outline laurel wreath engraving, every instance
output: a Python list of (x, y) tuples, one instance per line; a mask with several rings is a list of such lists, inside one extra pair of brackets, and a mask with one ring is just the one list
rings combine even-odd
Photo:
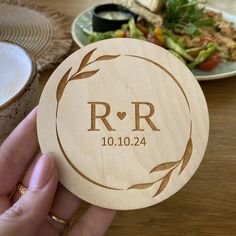
[(57, 125), (58, 111), (61, 99), (68, 83), (72, 81), (86, 79), (90, 78), (94, 75), (99, 72), (99, 69), (90, 71), (84, 71), (87, 67), (87, 66), (92, 64), (98, 61), (105, 61), (112, 60), (120, 56), (121, 55), (107, 55), (101, 56), (97, 58), (93, 61), (90, 61), (91, 57), (96, 50), (96, 48), (91, 51), (85, 55), (81, 62), (78, 70), (73, 74), (69, 77), (72, 67), (66, 72), (60, 81), (57, 88), (56, 95), (57, 102), (56, 111), (56, 132), (58, 144), (64, 157), (70, 165), (81, 177), (94, 184), (104, 188), (115, 190), (122, 190), (120, 189), (119, 189), (103, 185), (93, 180), (88, 177), (77, 168), (70, 160), (65, 151), (61, 142), (59, 134)]
[[(92, 64), (98, 61), (106, 61), (115, 59), (121, 56), (119, 55), (104, 55), (97, 58), (93, 61), (89, 61), (96, 50), (96, 48), (85, 55), (81, 62), (78, 70), (73, 74), (69, 77), (72, 67), (64, 74), (58, 85), (56, 93), (57, 106), (56, 107), (56, 126), (57, 140), (62, 153), (68, 162), (71, 166), (80, 176), (84, 178), (88, 181), (94, 184), (104, 188), (115, 190), (124, 190), (126, 189), (119, 189), (103, 185), (89, 178), (76, 168), (70, 160), (67, 155), (61, 143), (60, 138), (58, 132), (57, 121), (59, 105), (62, 98), (67, 85), (69, 82), (77, 80), (88, 79), (99, 72), (99, 69), (94, 70), (90, 71), (84, 71), (87, 67), (87, 66)], [(157, 191), (153, 196), (153, 198), (160, 194), (167, 186), (171, 178), (173, 172), (177, 167), (181, 165), (180, 172), (179, 170), (179, 175), (182, 173), (188, 164), (191, 158), (193, 150), (193, 145), (191, 136), (192, 132), (192, 123), (190, 123), (190, 137), (186, 146), (183, 156), (180, 160), (172, 162), (168, 162), (160, 164), (154, 167), (149, 173), (150, 175), (157, 172), (162, 171), (169, 171), (163, 177), (155, 181), (148, 183), (142, 183), (133, 185), (126, 190), (143, 189), (147, 189), (151, 187), (160, 181), (160, 185)], [(180, 88), (184, 95), (187, 103), (188, 103), (186, 96), (181, 86), (175, 81)], [(148, 59), (139, 57), (139, 58), (144, 59), (152, 63), (157, 65), (156, 63)], [(127, 56), (137, 57), (138, 56), (126, 55)]]
[(95, 48), (87, 54), (85, 56), (82, 60), (78, 70), (69, 78), (68, 79), (72, 67), (65, 73), (60, 82), (57, 89), (56, 95), (57, 99), (57, 103), (59, 103), (62, 97), (67, 84), (71, 81), (85, 79), (89, 78), (96, 74), (99, 70), (99, 69), (91, 71), (80, 72), (89, 65), (93, 64), (95, 62), (99, 61), (103, 61), (112, 60), (120, 56), (121, 55), (107, 55), (101, 56), (96, 59), (93, 61), (89, 62), (90, 59), (96, 49), (97, 48)]
[(173, 162), (168, 162), (160, 164), (153, 168), (149, 173), (150, 174), (160, 171), (164, 171), (168, 170), (167, 174), (165, 175), (161, 178), (153, 182), (149, 183), (145, 183), (133, 185), (127, 189), (147, 189), (151, 187), (155, 184), (159, 182), (161, 182), (161, 183), (157, 191), (153, 196), (154, 197), (155, 197), (165, 190), (170, 180), (172, 174), (175, 169), (181, 164), (181, 169), (180, 167), (179, 175), (183, 172), (189, 162), (191, 158), (193, 149), (193, 145), (191, 136), (192, 130), (192, 126), (191, 124), (190, 133), (190, 137), (186, 146), (186, 148), (182, 158), (180, 160)]

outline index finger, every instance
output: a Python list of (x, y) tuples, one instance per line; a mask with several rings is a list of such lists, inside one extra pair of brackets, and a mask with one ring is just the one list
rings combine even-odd
[(4, 142), (0, 147), (0, 186), (1, 184), (0, 192), (0, 196), (9, 195), (16, 185), (28, 164), (38, 149), (39, 146), (38, 143), (36, 127), (36, 121), (37, 109), (35, 108), (16, 128)]

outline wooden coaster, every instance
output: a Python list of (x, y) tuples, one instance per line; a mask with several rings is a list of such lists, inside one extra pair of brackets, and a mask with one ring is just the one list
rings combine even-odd
[(209, 130), (209, 122), (207, 106), (205, 99), (198, 83), (192, 74), (182, 62), (165, 50), (153, 44), (133, 39), (111, 39), (92, 44), (79, 50), (67, 58), (53, 73), (42, 94), (38, 114), (38, 134), (41, 147), (43, 152), (49, 152), (55, 155), (60, 175), (60, 180), (63, 185), (80, 198), (93, 204), (106, 208), (127, 210), (147, 207), (160, 202), (171, 196), (183, 187), (190, 179), (200, 164), (206, 148)]

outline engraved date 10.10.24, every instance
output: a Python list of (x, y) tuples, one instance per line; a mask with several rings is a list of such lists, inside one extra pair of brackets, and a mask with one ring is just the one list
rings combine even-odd
[(145, 146), (147, 144), (146, 141), (145, 137), (120, 137), (116, 138), (112, 137), (102, 137), (101, 141), (101, 145), (104, 146), (110, 147), (113, 146), (132, 146), (136, 147), (141, 146)]

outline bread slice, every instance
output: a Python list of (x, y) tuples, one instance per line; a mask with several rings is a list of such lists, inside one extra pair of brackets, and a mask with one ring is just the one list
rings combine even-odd
[(163, 0), (136, 0), (136, 2), (137, 2), (149, 10), (153, 12), (157, 12), (162, 6), (164, 2)]

